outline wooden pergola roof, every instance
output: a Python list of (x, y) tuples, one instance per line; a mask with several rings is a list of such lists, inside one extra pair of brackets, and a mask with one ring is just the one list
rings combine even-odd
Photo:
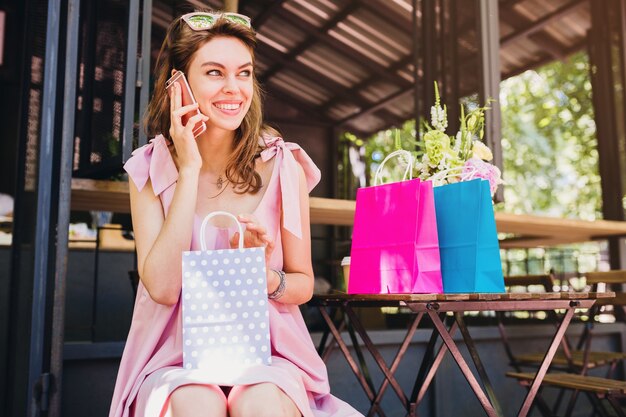
[[(239, 11), (250, 16), (258, 33), (257, 72), (270, 100), (279, 110), (269, 118), (316, 121), (366, 135), (413, 118), (412, 0), (293, 0), (251, 1), (239, 0)], [(501, 78), (503, 79), (567, 56), (584, 48), (591, 21), (588, 0), (499, 0)], [(460, 72), (470, 74), (478, 64), (477, 18), (473, 7), (457, 7), (458, 18), (457, 39)], [(196, 7), (222, 8), (222, 0), (157, 1), (153, 10), (154, 36), (160, 36), (158, 28), (164, 29), (175, 14)], [(461, 82), (461, 93), (474, 93), (476, 75), (470, 75), (464, 86)]]

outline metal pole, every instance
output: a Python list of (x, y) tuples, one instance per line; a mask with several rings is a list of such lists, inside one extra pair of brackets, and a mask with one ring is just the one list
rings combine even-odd
[(429, 121), (429, 113), (430, 103), (434, 103), (434, 82), (437, 81), (437, 59), (438, 55), (435, 46), (437, 40), (436, 15), (436, 0), (422, 0), (422, 18), (421, 22), (422, 36), (422, 69), (423, 73), (422, 80), (422, 106), (420, 115)]
[(414, 107), (415, 129), (415, 140), (420, 141), (419, 133), (420, 113), (421, 115), (420, 102), (420, 96), (421, 94), (419, 84), (420, 83), (419, 76), (419, 67), (420, 63), (419, 54), (419, 23), (417, 15), (418, 4), (418, 0), (412, 0), (412, 43), (413, 65), (413, 79)]
[(55, 386), (50, 395), (50, 409), (47, 417), (59, 417), (61, 413), (63, 358), (65, 314), (66, 282), (68, 251), (68, 239), (71, 193), (71, 187), (73, 156), (77, 72), (78, 64), (78, 48), (79, 26), (80, 0), (69, 0), (68, 5), (64, 89), (64, 101), (61, 150), (61, 164), (60, 168), (57, 229), (54, 295), (53, 301), (52, 322), (50, 372), (54, 378)]
[(141, 89), (140, 91), (139, 112), (140, 118), (139, 122), (138, 147), (147, 143), (147, 138), (143, 123), (143, 115), (148, 106), (150, 89), (151, 57), (151, 38), (152, 16), (152, 0), (143, 0), (143, 9), (141, 49), (141, 65), (140, 69), (141, 77), (138, 83)]
[(126, 65), (124, 94), (123, 117), (122, 150), (122, 162), (130, 158), (133, 149), (135, 104), (136, 87), (139, 80), (137, 69), (137, 54), (138, 32), (139, 10), (139, 0), (130, 0), (129, 5), (128, 30), (127, 34), (128, 42), (126, 53)]
[[(41, 119), (41, 131), (38, 160), (37, 201), (37, 210), (35, 235), (33, 284), (31, 314), (31, 337), (29, 348), (28, 380), (26, 398), (27, 415), (33, 417), (40, 416), (40, 411), (48, 409), (46, 394), (50, 384), (49, 375), (44, 373), (46, 315), (49, 306), (48, 299), (48, 282), (50, 274), (50, 256), (54, 247), (52, 236), (54, 232), (51, 222), (54, 202), (52, 192), (55, 185), (53, 181), (54, 151), (54, 139), (57, 97), (57, 75), (59, 51), (59, 38), (61, 6), (61, 0), (50, 0), (48, 4), (46, 32), (45, 62)], [(35, 392), (40, 393), (40, 398), (36, 398)]]
[[(490, 109), (485, 116), (485, 135), (486, 143), (492, 151), (494, 156), (494, 164), (502, 170), (503, 166), (501, 143), (501, 110), (499, 100), (500, 69), (499, 50), (499, 21), (498, 2), (490, 0), (478, 0), (479, 14), (480, 51), (481, 65), (481, 80), (479, 94), (480, 103), (484, 103), (490, 99), (495, 100), (489, 104)], [(496, 201), (503, 201), (503, 188), (500, 187), (495, 196)]]
[(224, 11), (229, 12), (238, 12), (238, 0), (224, 0)]

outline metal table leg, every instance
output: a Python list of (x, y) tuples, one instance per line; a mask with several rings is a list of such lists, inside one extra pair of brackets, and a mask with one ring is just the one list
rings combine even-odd
[(567, 311), (560, 324), (556, 333), (531, 385), (530, 386), (526, 397), (522, 405), (518, 414), (518, 417), (525, 417), (528, 415), (530, 408), (554, 356), (572, 319), (575, 309), (578, 305), (578, 302), (572, 301), (570, 307)]
[[(438, 338), (437, 329), (434, 328), (430, 341), (418, 374), (411, 399), (415, 404), (415, 408), (420, 404), (424, 397), (447, 351), (445, 343), (442, 343), (436, 355), (432, 360), (429, 369), (427, 361), (434, 351), (435, 344)], [(458, 323), (454, 320), (448, 331), (448, 332), (452, 337), (458, 328)], [(415, 392), (419, 389), (419, 392)]]
[(366, 347), (385, 376), (385, 378), (375, 397), (368, 416), (373, 414), (374, 405), (378, 406), (384, 392), (390, 383), (407, 411), (409, 410), (409, 400), (397, 381), (393, 376), (409, 345), (420, 321), (424, 313), (419, 313), (406, 334), (402, 344), (393, 361), (391, 368), (388, 368), (382, 356), (373, 343), (362, 325), (351, 308), (347, 305), (346, 311), (356, 331), (358, 332)]
[[(319, 308), (322, 315), (339, 348), (343, 354), (351, 369), (357, 378), (369, 400), (373, 402), (375, 396), (369, 382), (368, 382), (350, 353), (348, 348), (341, 336), (334, 323), (326, 311), (324, 306), (320, 306)], [(375, 405), (377, 413), (381, 417), (385, 417), (384, 412), (380, 406)]]
[(474, 363), (487, 395), (497, 414), (501, 416), (503, 415), (502, 409), (496, 396), (495, 392), (480, 358), (474, 342), (470, 335), (463, 318), (463, 313), (459, 312), (455, 312), (455, 321), (458, 325), (464, 340), (466, 346)]
[(469, 367), (439, 316), (437, 312), (429, 309), (428, 314), (438, 332), (469, 384), (488, 416), (493, 417), (499, 417), (480, 385), (475, 377), (472, 373)]

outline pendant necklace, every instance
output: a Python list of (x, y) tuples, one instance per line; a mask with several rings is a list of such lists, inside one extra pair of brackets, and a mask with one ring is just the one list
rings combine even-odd
[(211, 199), (215, 198), (221, 195), (226, 189), (224, 186), (225, 181), (224, 180), (221, 175), (218, 178), (217, 182), (215, 184), (218, 190), (219, 190), (218, 193), (212, 196), (207, 197), (210, 199)]

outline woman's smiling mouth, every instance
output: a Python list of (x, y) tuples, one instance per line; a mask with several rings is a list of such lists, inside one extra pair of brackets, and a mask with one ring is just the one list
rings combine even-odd
[(229, 101), (231, 102), (216, 102), (212, 105), (222, 113), (229, 115), (237, 115), (242, 107), (243, 102), (239, 101), (235, 102)]

